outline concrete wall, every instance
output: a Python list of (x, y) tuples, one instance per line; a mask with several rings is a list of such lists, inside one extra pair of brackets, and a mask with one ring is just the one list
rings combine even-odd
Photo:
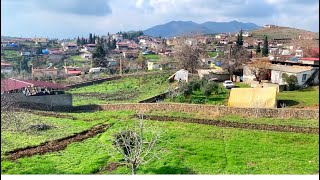
[(256, 108), (276, 108), (277, 106), (277, 102), (276, 98), (277, 92), (277, 88), (275, 87), (267, 87), (265, 88), (235, 88), (231, 89), (231, 90), (228, 102), (228, 106), (233, 107)]
[(11, 93), (9, 94), (2, 94), (1, 97), (1, 101), (5, 100), (3, 99), (9, 100), (15, 102), (26, 104), (30, 103), (31, 104), (41, 104), (51, 106), (67, 106), (71, 107), (72, 105), (72, 95), (70, 94), (51, 95), (35, 96), (25, 96), (24, 94), (20, 93)]

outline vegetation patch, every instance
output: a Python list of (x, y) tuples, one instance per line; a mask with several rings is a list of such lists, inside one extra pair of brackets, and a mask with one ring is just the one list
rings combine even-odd
[(164, 121), (171, 121), (182, 122), (193, 123), (211, 125), (221, 127), (239, 128), (243, 129), (260, 130), (287, 132), (306, 133), (315, 134), (319, 134), (319, 128), (303, 127), (278, 125), (259, 124), (247, 123), (243, 123), (227, 121), (212, 120), (204, 119), (186, 118), (176, 117), (162, 116), (148, 115), (144, 117), (149, 120)]
[(16, 149), (17, 150), (10, 151), (6, 153), (7, 157), (7, 159), (11, 160), (15, 160), (22, 157), (35, 155), (36, 154), (44, 154), (50, 152), (59, 151), (65, 149), (70, 143), (82, 141), (105, 131), (110, 127), (110, 125), (104, 124), (105, 125), (100, 125), (93, 128), (89, 130), (84, 131), (71, 136), (65, 137), (64, 138), (48, 142), (43, 143), (38, 146), (29, 147)]

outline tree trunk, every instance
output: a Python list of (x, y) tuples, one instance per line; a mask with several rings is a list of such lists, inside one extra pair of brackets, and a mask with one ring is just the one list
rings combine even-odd
[(137, 168), (136, 164), (132, 164), (132, 175), (136, 175), (136, 172)]

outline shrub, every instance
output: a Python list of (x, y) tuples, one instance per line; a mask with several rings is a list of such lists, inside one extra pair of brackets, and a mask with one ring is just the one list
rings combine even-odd
[(206, 95), (204, 96), (209, 97), (211, 94), (213, 90), (213, 87), (209, 84), (205, 85), (205, 87), (203, 89), (203, 95)]
[(282, 77), (283, 81), (287, 83), (287, 89), (290, 91), (296, 90), (297, 86), (296, 88), (296, 84), (298, 83), (297, 77), (294, 75), (290, 75), (289, 77), (289, 75), (285, 73), (281, 75), (283, 76)]
[(198, 97), (196, 98), (192, 98), (192, 101), (191, 102), (195, 104), (205, 104), (206, 103), (206, 99), (204, 98)]
[(227, 89), (221, 84), (218, 84), (217, 91), (216, 89), (215, 94), (226, 94), (227, 93)]
[(186, 99), (184, 95), (180, 94), (176, 97), (176, 101), (180, 103), (182, 103), (186, 101)]
[(192, 92), (192, 86), (189, 84), (183, 82), (182, 84), (181, 82), (179, 89), (181, 94), (184, 94), (182, 95), (187, 96), (191, 94)]
[(202, 84), (201, 81), (197, 80), (194, 80), (189, 83), (189, 84), (191, 87), (193, 91), (201, 90), (200, 89)]

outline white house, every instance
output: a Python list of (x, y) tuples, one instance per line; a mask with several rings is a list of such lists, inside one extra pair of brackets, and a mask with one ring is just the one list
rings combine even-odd
[(162, 70), (162, 68), (161, 64), (153, 61), (149, 61), (147, 62), (148, 70), (152, 71), (150, 70)]
[(172, 79), (178, 81), (183, 81), (188, 82), (188, 80), (189, 72), (186, 70), (182, 69), (178, 71), (168, 78), (168, 79)]
[[(285, 73), (289, 75), (294, 75), (296, 76), (298, 81), (297, 85), (304, 85), (304, 84), (313, 74), (314, 73), (319, 72), (319, 68), (303, 66), (294, 66), (276, 65), (272, 65), (270, 69), (271, 69), (271, 82), (277, 84), (282, 85), (286, 84), (283, 80), (282, 75)], [(317, 84), (319, 83), (319, 76), (315, 76), (314, 83)]]
[(93, 68), (90, 68), (89, 72), (92, 73), (97, 73), (104, 72), (108, 69), (107, 68), (97, 67)]
[(89, 51), (89, 52), (93, 51), (96, 47), (96, 45), (94, 44), (87, 44), (85, 45), (84, 46), (84, 51)]
[(80, 56), (85, 59), (91, 59), (92, 57), (92, 53), (88, 52), (84, 52), (86, 53), (82, 53)]

